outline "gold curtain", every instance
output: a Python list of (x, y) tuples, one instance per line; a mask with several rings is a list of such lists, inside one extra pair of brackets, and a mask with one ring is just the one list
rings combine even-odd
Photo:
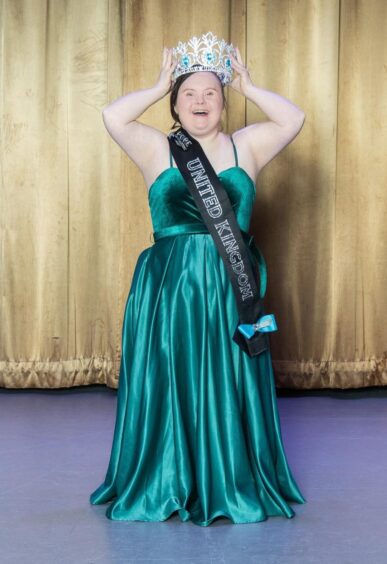
[[(353, 387), (387, 384), (386, 299), (384, 287), (387, 271), (387, 201), (386, 186), (387, 96), (387, 3), (382, 0), (196, 0), (0, 0), (1, 49), (1, 270), (0, 385), (7, 387), (62, 387), (100, 383), (116, 388), (121, 350), (121, 327), (125, 304), (138, 254), (152, 243), (152, 229), (145, 186), (141, 175), (105, 131), (100, 110), (110, 101), (131, 90), (148, 87), (157, 80), (162, 48), (210, 30), (239, 46), (255, 84), (288, 97), (306, 112), (306, 122), (299, 136), (263, 170), (258, 180), (257, 197), (251, 229), (268, 262), (268, 288), (266, 310), (275, 313), (280, 329), (270, 337), (277, 386), (294, 388)], [(234, 91), (228, 91), (227, 131), (265, 118), (264, 114)], [(145, 113), (142, 120), (167, 132), (172, 122), (166, 98)]]

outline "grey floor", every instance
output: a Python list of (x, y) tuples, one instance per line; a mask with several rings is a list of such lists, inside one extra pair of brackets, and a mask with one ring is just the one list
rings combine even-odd
[(293, 505), (297, 515), (292, 519), (276, 517), (261, 523), (234, 525), (225, 519), (219, 519), (207, 528), (181, 522), (177, 515), (162, 523), (112, 522), (105, 517), (105, 506), (89, 506), (88, 495), (103, 479), (109, 455), (115, 416), (116, 392), (101, 387), (53, 391), (19, 390), (0, 390), (0, 564), (55, 564), (152, 563), (207, 564), (285, 564), (290, 563), (387, 564), (387, 391), (382, 388), (342, 392), (326, 391), (298, 394), (278, 390), (278, 402), (285, 448), (292, 471), (307, 501), (305, 505)]

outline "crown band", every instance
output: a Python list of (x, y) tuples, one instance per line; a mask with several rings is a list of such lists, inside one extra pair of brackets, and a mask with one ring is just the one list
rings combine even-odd
[(178, 61), (171, 80), (175, 81), (179, 76), (193, 72), (208, 71), (216, 73), (223, 85), (229, 84), (233, 78), (233, 71), (231, 63), (230, 55), (236, 56), (236, 51), (232, 44), (228, 44), (225, 40), (217, 38), (211, 31), (199, 37), (194, 36), (185, 43), (181, 42), (173, 49), (173, 56)]

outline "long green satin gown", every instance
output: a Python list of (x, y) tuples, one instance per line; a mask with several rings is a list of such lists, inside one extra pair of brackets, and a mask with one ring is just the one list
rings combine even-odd
[[(160, 174), (149, 190), (149, 201), (155, 243), (139, 254), (125, 308), (122, 332), (122, 348), (115, 428), (109, 464), (104, 482), (90, 495), (91, 504), (110, 503), (105, 514), (112, 520), (147, 521), (164, 521), (177, 511), (181, 521), (191, 520), (199, 526), (208, 526), (218, 517), (226, 517), (233, 523), (251, 523), (265, 520), (270, 516), (294, 517), (295, 513), (288, 502), (305, 503), (288, 465), (282, 441), (270, 351), (249, 358), (232, 339), (238, 320), (235, 298), (224, 264), (181, 175), (171, 160), (171, 167)], [(234, 145), (236, 165), (221, 172), (218, 176), (227, 191), (243, 235), (247, 237), (255, 196), (255, 184), (239, 165)], [(248, 246), (251, 259), (257, 261), (256, 246)]]

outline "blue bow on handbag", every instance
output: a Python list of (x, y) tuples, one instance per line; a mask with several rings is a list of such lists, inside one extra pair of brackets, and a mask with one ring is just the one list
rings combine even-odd
[(268, 314), (259, 318), (256, 323), (250, 324), (244, 324), (238, 325), (238, 329), (246, 338), (250, 339), (254, 335), (256, 331), (263, 332), (269, 332), (276, 331), (278, 328), (275, 319), (274, 314)]

